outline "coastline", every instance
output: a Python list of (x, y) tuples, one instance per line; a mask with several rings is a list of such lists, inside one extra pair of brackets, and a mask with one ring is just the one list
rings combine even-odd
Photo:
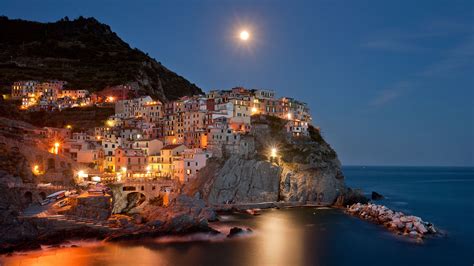
[[(40, 249), (42, 245), (50, 245), (59, 246), (70, 241), (85, 240), (94, 240), (110, 242), (133, 240), (151, 238), (163, 236), (181, 236), (196, 233), (207, 233), (213, 235), (224, 234), (214, 229), (207, 223), (179, 224), (180, 226), (187, 225), (181, 228), (168, 228), (164, 230), (159, 227), (153, 227), (145, 225), (124, 226), (112, 229), (108, 228), (98, 228), (85, 225), (70, 225), (66, 227), (56, 227), (57, 223), (44, 219), (29, 219), (32, 225), (43, 229), (46, 232), (39, 237), (32, 239), (23, 239), (17, 243), (0, 247), (0, 255), (11, 254), (16, 252), (36, 250)], [(252, 215), (245, 210), (260, 210), (276, 208), (315, 208), (322, 207), (339, 208), (330, 204), (305, 203), (295, 202), (266, 202), (262, 203), (228, 204), (217, 206), (211, 206), (212, 210), (218, 213), (236, 212), (245, 213)], [(208, 222), (215, 222), (216, 220)]]

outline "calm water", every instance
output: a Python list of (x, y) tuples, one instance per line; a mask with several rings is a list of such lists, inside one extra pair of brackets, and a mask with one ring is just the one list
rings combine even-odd
[(256, 265), (474, 265), (474, 204), (473, 200), (474, 176), (474, 168), (456, 168), (346, 167), (345, 171), (348, 185), (362, 188), (367, 192), (376, 191), (385, 195), (386, 199), (380, 202), (395, 209), (420, 216), (447, 232), (447, 238), (428, 239), (422, 244), (394, 235), (379, 226), (346, 215), (339, 210), (306, 208), (274, 210), (269, 210), (256, 217), (250, 217), (243, 215), (229, 215), (221, 217), (223, 221), (215, 225), (219, 230), (226, 231), (233, 225), (252, 227), (254, 234), (227, 241), (224, 237), (209, 237), (205, 235), (195, 235), (183, 238), (172, 237), (136, 242), (118, 243), (81, 243), (79, 248), (48, 249), (0, 259), (4, 265)]

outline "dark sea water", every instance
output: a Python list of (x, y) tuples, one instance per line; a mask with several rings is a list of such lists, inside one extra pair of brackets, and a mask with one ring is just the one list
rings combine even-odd
[(109, 243), (91, 242), (79, 243), (79, 248), (46, 248), (40, 251), (0, 258), (1, 265), (202, 265), (448, 265), (474, 265), (474, 168), (359, 167), (346, 167), (344, 170), (348, 186), (361, 188), (366, 192), (377, 191), (387, 198), (378, 202), (394, 209), (419, 216), (446, 232), (446, 237), (426, 239), (421, 243), (390, 233), (382, 227), (347, 215), (339, 210), (322, 208), (300, 208), (273, 210), (266, 210), (260, 216), (252, 217), (245, 215), (223, 215), (220, 222), (214, 225), (218, 229), (226, 233), (234, 225), (252, 228), (254, 232), (246, 236), (230, 239), (199, 234), (185, 237), (170, 237), (121, 243)]

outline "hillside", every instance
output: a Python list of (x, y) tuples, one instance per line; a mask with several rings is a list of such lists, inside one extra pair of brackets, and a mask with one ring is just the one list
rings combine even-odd
[(133, 49), (125, 42), (116, 35), (108, 25), (103, 24), (93, 18), (79, 18), (71, 21), (67, 18), (51, 23), (43, 23), (0, 17), (0, 88), (7, 89), (14, 81), (30, 79), (38, 80), (55, 79), (68, 81), (68, 87), (93, 91), (99, 90), (105, 87), (133, 82), (137, 82), (140, 88), (140, 94), (148, 94), (163, 101), (175, 99), (182, 96), (202, 93), (201, 89), (167, 68), (138, 49)]

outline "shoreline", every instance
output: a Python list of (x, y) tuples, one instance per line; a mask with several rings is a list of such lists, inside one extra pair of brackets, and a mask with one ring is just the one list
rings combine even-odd
[[(93, 240), (110, 242), (143, 239), (164, 236), (181, 236), (196, 233), (223, 234), (217, 231), (207, 224), (204, 226), (201, 224), (195, 224), (183, 230), (171, 231), (169, 230), (163, 231), (158, 228), (154, 229), (144, 225), (131, 229), (124, 226), (115, 228), (113, 230), (106, 228), (96, 228), (85, 225), (79, 225), (64, 227), (57, 229), (55, 223), (46, 219), (34, 219), (30, 218), (29, 221), (32, 225), (45, 228), (49, 227), (51, 231), (47, 231), (34, 239), (24, 239), (17, 243), (13, 244), (8, 244), (0, 247), (0, 255), (8, 255), (16, 252), (37, 250), (41, 249), (41, 245), (50, 245), (59, 246), (64, 243), (71, 241)], [(255, 216), (245, 211), (251, 209), (256, 209), (265, 210), (263, 209), (298, 208), (325, 207), (338, 208), (329, 204), (307, 203), (303, 204), (299, 202), (266, 202), (262, 203), (229, 204), (213, 206), (209, 206), (216, 212), (221, 213), (231, 212), (235, 211)], [(211, 223), (216, 221), (208, 221)]]
[(260, 209), (283, 208), (306, 207), (335, 207), (333, 204), (327, 203), (308, 202), (304, 203), (298, 202), (263, 202), (261, 203), (250, 203), (228, 204), (222, 204), (216, 205), (216, 204), (209, 206), (215, 211), (233, 211), (231, 210), (244, 211), (250, 209)]
[[(92, 240), (108, 242), (130, 241), (142, 239), (147, 239), (166, 236), (184, 236), (196, 233), (206, 233), (214, 235), (225, 233), (216, 230), (209, 225), (216, 221), (209, 221), (205, 225), (201, 224), (194, 224), (182, 230), (161, 230), (158, 228), (151, 228), (145, 225), (133, 228), (119, 227), (113, 230), (102, 228), (92, 228), (84, 225), (75, 227), (74, 228), (55, 230), (49, 233), (45, 234), (34, 240), (30, 239), (25, 239), (17, 244), (4, 247), (0, 247), (0, 255), (7, 256), (17, 252), (27, 251), (40, 250), (42, 245), (60, 246), (71, 241), (83, 241)], [(217, 213), (239, 212), (252, 216), (259, 215), (258, 210), (279, 209), (304, 208), (326, 208), (342, 210), (345, 215), (352, 216), (358, 216), (349, 212), (350, 209), (343, 206), (337, 206), (330, 204), (322, 204), (315, 202), (304, 203), (298, 202), (265, 202), (261, 203), (253, 203), (231, 204), (213, 205), (209, 206)], [(362, 220), (371, 221), (376, 221), (372, 219), (365, 219), (359, 216)], [(375, 224), (381, 225), (384, 227), (381, 223), (375, 222)], [(250, 209), (257, 212), (249, 212)], [(389, 230), (395, 233), (397, 231)]]

